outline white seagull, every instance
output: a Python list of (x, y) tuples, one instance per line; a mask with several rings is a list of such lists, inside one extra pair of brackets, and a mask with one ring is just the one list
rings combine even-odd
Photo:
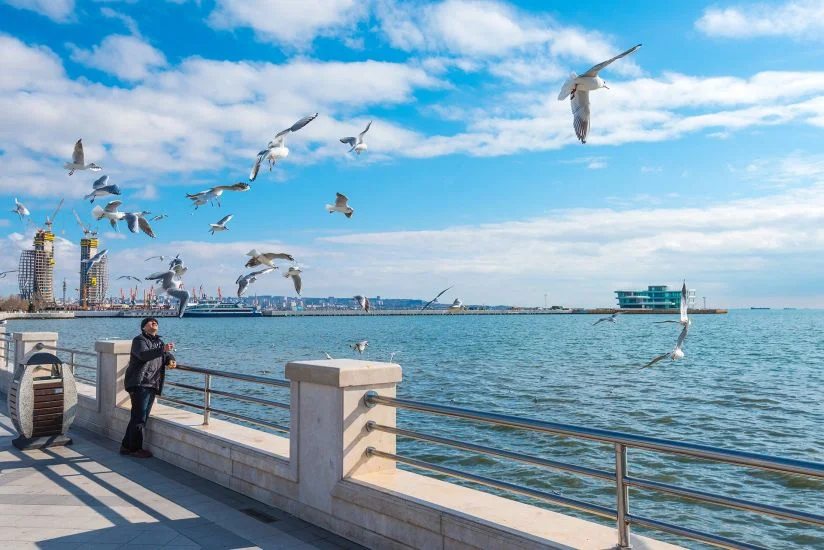
[(426, 309), (433, 303), (437, 302), (439, 297), (452, 288), (453, 288), (454, 285), (451, 286), (445, 289), (440, 292), (431, 300), (420, 309), (420, 311), (422, 311)]
[(226, 185), (216, 186), (206, 190), (193, 194), (186, 194), (186, 197), (193, 201), (196, 210), (199, 206), (216, 201), (219, 207), (221, 206), (219, 198), (223, 193), (225, 191), (237, 191), (241, 192), (248, 191), (251, 187), (250, 185), (244, 182), (239, 182), (232, 185)]
[(152, 259), (160, 259), (160, 261), (163, 261), (165, 258), (165, 256), (161, 255), (159, 256), (153, 256), (145, 259), (144, 261), (148, 261)]
[(368, 341), (367, 340), (363, 340), (363, 341), (356, 342), (355, 344), (351, 345), (352, 349), (356, 351), (361, 354), (364, 352), (368, 345)]
[(21, 203), (15, 198), (15, 209), (10, 211), (15, 213), (19, 216), (21, 221), (22, 221), (24, 217), (30, 215), (30, 211)]
[(370, 121), (362, 132), (358, 136), (357, 138), (353, 137), (345, 137), (340, 139), (341, 142), (349, 145), (352, 147), (346, 152), (351, 152), (353, 151), (359, 155), (362, 152), (366, 151), (368, 147), (365, 141), (365, 135), (371, 127), (372, 121)]
[(142, 281), (139, 277), (128, 275), (123, 275), (116, 278), (119, 280), (121, 279), (134, 280), (140, 284)]
[(325, 356), (327, 360), (332, 360), (333, 358), (328, 352), (324, 352)]
[(154, 280), (161, 284), (162, 288), (168, 296), (179, 300), (178, 313), (178, 317), (182, 318), (187, 304), (190, 297), (189, 292), (181, 288), (182, 284), (182, 275), (186, 272), (187, 268), (183, 267), (182, 260), (177, 259), (177, 261), (173, 260), (169, 270), (164, 272), (156, 272), (144, 278), (147, 280)]
[(246, 254), (252, 258), (245, 263), (245, 267), (249, 268), (261, 265), (266, 265), (270, 267), (277, 268), (273, 260), (280, 259), (287, 260), (294, 263), (294, 257), (286, 253), (260, 253), (255, 248)]
[(340, 212), (344, 214), (347, 218), (351, 218), (354, 212), (352, 208), (348, 206), (348, 198), (344, 195), (340, 193), (336, 193), (336, 201), (334, 205), (326, 204), (326, 208), (330, 214), (336, 212)]
[(278, 159), (287, 158), (289, 151), (285, 144), (287, 134), (298, 131), (317, 117), (319, 113), (315, 113), (299, 120), (288, 128), (278, 133), (273, 140), (268, 143), (267, 148), (259, 152), (254, 165), (249, 176), (249, 181), (254, 181), (258, 174), (261, 163), (265, 160), (269, 160), (269, 170), (271, 171)]
[(108, 203), (105, 207), (95, 206), (92, 211), (92, 214), (98, 221), (104, 217), (108, 219), (113, 229), (117, 230), (117, 222), (125, 218), (126, 214), (122, 212), (118, 211), (118, 207), (123, 203), (119, 200), (115, 200)]
[(124, 218), (130, 231), (133, 233), (138, 233), (142, 230), (147, 235), (152, 238), (156, 237), (150, 225), (144, 216), (150, 213), (146, 211), (140, 211), (138, 212), (130, 212), (124, 214)]
[(623, 313), (621, 312), (615, 312), (610, 315), (611, 316), (605, 317), (603, 317), (597, 320), (592, 326), (594, 326), (602, 322), (605, 322), (616, 323), (617, 317), (619, 315)]
[(675, 345), (672, 351), (667, 353), (662, 354), (656, 357), (648, 363), (641, 367), (642, 369), (649, 367), (662, 360), (668, 357), (674, 361), (684, 357), (684, 353), (681, 348), (688, 332), (689, 327), (688, 325), (684, 325)]
[(230, 214), (225, 216), (216, 223), (211, 223), (209, 224), (211, 228), (209, 231), (214, 236), (215, 232), (226, 231), (229, 229), (225, 224), (229, 222), (232, 218), (234, 214)]
[(558, 96), (558, 100), (571, 99), (574, 127), (577, 137), (582, 143), (586, 143), (587, 136), (590, 128), (590, 107), (589, 92), (602, 88), (607, 88), (605, 81), (598, 76), (598, 72), (615, 61), (628, 55), (640, 48), (642, 44), (638, 44), (626, 51), (610, 59), (592, 67), (580, 76), (573, 72), (564, 83), (561, 91)]
[(365, 312), (369, 313), (370, 309), (370, 303), (367, 296), (356, 295), (352, 298), (358, 303), (359, 307), (365, 311)]
[(110, 195), (121, 195), (121, 190), (116, 184), (108, 185), (109, 175), (105, 175), (93, 182), (93, 188), (92, 192), (84, 197), (84, 199), (89, 199), (92, 204), (94, 202), (95, 198)]
[(239, 298), (243, 295), (247, 288), (249, 284), (255, 282), (258, 276), (266, 274), (271, 272), (276, 269), (270, 267), (261, 270), (252, 272), (248, 274), (239, 276), (235, 283), (238, 284), (237, 296)]
[(16, 272), (19, 270), (7, 270), (9, 271), (4, 271), (0, 272), (0, 279), (5, 278), (7, 274)]
[(105, 249), (100, 251), (90, 258), (82, 261), (81, 263), (85, 264), (84, 275), (87, 276), (92, 267), (101, 261), (105, 257), (106, 257), (109, 250)]
[(691, 324), (688, 314), (687, 289), (684, 280), (681, 291), (679, 308), (680, 310), (680, 316), (678, 320), (673, 320), (657, 321), (653, 323), (678, 323), (684, 326), (690, 326)]
[(458, 298), (456, 298), (453, 302), (453, 304), (449, 307), (447, 311), (449, 312), (453, 312), (462, 310), (463, 306), (462, 301)]
[(300, 295), (301, 291), (302, 283), (301, 276), (301, 270), (293, 266), (290, 266), (287, 272), (284, 276), (286, 278), (292, 278), (293, 280), (294, 286), (297, 294)]
[(82, 170), (100, 171), (102, 168), (93, 163), (85, 164), (84, 154), (82, 142), (82, 137), (75, 144), (72, 156), (72, 162), (64, 164), (64, 168), (68, 170), (68, 175), (72, 176), (75, 171)]

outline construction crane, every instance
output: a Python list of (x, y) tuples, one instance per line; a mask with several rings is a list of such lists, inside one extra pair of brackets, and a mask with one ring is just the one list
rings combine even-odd
[(52, 233), (52, 226), (55, 218), (58, 213), (62, 207), (65, 198), (61, 198), (59, 203), (51, 217), (46, 218), (44, 226), (46, 231)]
[(74, 209), (73, 210), (74, 214), (78, 223), (83, 231), (84, 237), (88, 238), (90, 236), (95, 238), (97, 234), (97, 230), (91, 230), (89, 226), (83, 223), (80, 217)]

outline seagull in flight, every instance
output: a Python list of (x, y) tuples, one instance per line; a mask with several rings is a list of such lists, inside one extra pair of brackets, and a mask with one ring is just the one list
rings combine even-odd
[(225, 191), (237, 191), (241, 192), (248, 191), (251, 187), (250, 185), (244, 182), (239, 182), (232, 185), (226, 185), (216, 186), (206, 190), (193, 194), (186, 194), (186, 197), (193, 201), (196, 210), (200, 206), (208, 203), (212, 204), (212, 201), (216, 201), (219, 207), (221, 206), (219, 198), (223, 193)]
[(462, 301), (458, 298), (456, 298), (453, 302), (453, 304), (448, 308), (448, 312), (451, 312), (460, 311), (463, 307)]
[(245, 292), (249, 284), (254, 283), (257, 279), (257, 277), (271, 272), (275, 270), (276, 268), (269, 267), (264, 269), (252, 272), (248, 274), (239, 276), (235, 283), (238, 285), (237, 295), (239, 299)]
[(255, 248), (246, 254), (251, 257), (244, 266), (249, 268), (261, 265), (266, 265), (270, 267), (277, 268), (274, 262), (277, 259), (287, 260), (294, 263), (294, 257), (286, 253), (260, 253)]
[(183, 265), (182, 259), (176, 258), (177, 261), (173, 260), (169, 270), (164, 272), (156, 272), (144, 278), (147, 280), (154, 280), (158, 282), (167, 295), (179, 301), (178, 310), (178, 317), (182, 318), (190, 296), (189, 292), (181, 288), (182, 284), (182, 275), (188, 270)]
[(92, 192), (84, 197), (84, 200), (88, 198), (92, 204), (94, 202), (95, 198), (110, 195), (121, 195), (121, 189), (115, 184), (108, 185), (109, 175), (104, 175), (97, 179), (93, 184), (93, 188)]
[(138, 277), (129, 275), (123, 275), (116, 278), (119, 280), (121, 279), (134, 280), (140, 284), (143, 280)]
[(451, 286), (445, 289), (440, 292), (431, 300), (420, 309), (420, 311), (422, 311), (428, 308), (432, 303), (437, 302), (438, 298), (453, 287), (454, 285)]
[(689, 325), (684, 325), (672, 351), (660, 355), (656, 357), (648, 363), (641, 367), (642, 369), (647, 368), (668, 357), (674, 361), (684, 357), (684, 353), (681, 348), (688, 332)]
[(163, 261), (165, 260), (165, 256), (161, 255), (159, 256), (152, 256), (148, 258), (147, 258), (143, 261), (148, 261), (152, 259), (160, 259), (158, 260)]
[(563, 100), (569, 97), (571, 101), (571, 105), (573, 116), (573, 124), (577, 138), (585, 144), (590, 127), (590, 107), (589, 92), (602, 88), (610, 89), (606, 86), (606, 82), (597, 75), (600, 71), (615, 61), (633, 53), (640, 48), (642, 44), (638, 44), (610, 59), (593, 66), (580, 76), (573, 72), (564, 83), (561, 91), (558, 96), (558, 100)]
[(30, 215), (30, 211), (21, 203), (15, 197), (15, 209), (10, 211), (15, 213), (19, 216), (21, 221), (22, 221), (24, 217)]
[(352, 349), (356, 351), (360, 354), (364, 352), (368, 345), (368, 341), (367, 340), (363, 340), (351, 345)]
[(227, 231), (229, 228), (225, 224), (229, 222), (233, 217), (233, 213), (223, 217), (218, 222), (209, 224), (211, 228), (209, 231), (213, 236), (216, 232)]
[(333, 359), (331, 355), (327, 352), (324, 352), (325, 356), (327, 360), (331, 360)]
[(301, 270), (293, 266), (290, 266), (287, 272), (284, 276), (286, 278), (292, 278), (296, 292), (299, 296), (301, 292), (302, 283), (301, 276)]
[(159, 221), (168, 217), (168, 215), (164, 213), (162, 214), (156, 215), (151, 218), (151, 221)]
[(350, 145), (351, 147), (348, 152), (354, 152), (359, 155), (361, 152), (365, 152), (368, 148), (365, 139), (365, 135), (371, 127), (372, 121), (370, 121), (362, 132), (358, 136), (357, 138), (353, 137), (346, 137), (339, 139), (342, 143)]
[(616, 322), (618, 315), (622, 314), (624, 312), (615, 312), (610, 315), (611, 316), (605, 317), (603, 317), (597, 320), (592, 326), (594, 326), (602, 322), (605, 322), (616, 323)]
[(125, 218), (126, 214), (117, 210), (122, 203), (120, 200), (115, 200), (108, 203), (105, 207), (101, 207), (98, 205), (93, 208), (92, 213), (95, 219), (99, 220), (105, 217), (108, 219), (112, 227), (117, 231), (117, 222)]
[(298, 131), (316, 118), (319, 113), (315, 113), (299, 120), (288, 128), (278, 133), (273, 140), (268, 143), (267, 148), (259, 152), (254, 165), (249, 176), (249, 181), (254, 181), (258, 174), (261, 164), (264, 160), (268, 160), (269, 164), (269, 170), (271, 171), (277, 160), (288, 157), (289, 151), (285, 144), (287, 134)]
[(0, 272), (0, 279), (5, 278), (7, 274), (16, 272), (19, 270), (7, 270), (9, 271), (4, 271)]
[(90, 258), (82, 261), (85, 265), (84, 276), (88, 276), (88, 274), (94, 265), (98, 264), (103, 258), (107, 256), (108, 248), (100, 251)]
[(678, 320), (673, 320), (657, 321), (653, 323), (678, 323), (684, 326), (691, 326), (691, 321), (688, 315), (688, 311), (687, 290), (686, 285), (684, 280), (681, 291), (679, 308), (680, 310), (680, 316)]
[(347, 218), (351, 218), (354, 212), (352, 208), (348, 206), (348, 198), (344, 195), (340, 193), (336, 193), (336, 201), (334, 205), (326, 204), (326, 208), (330, 214), (336, 212), (340, 212), (344, 214)]
[(124, 213), (124, 218), (130, 231), (133, 233), (138, 233), (141, 231), (150, 237), (155, 239), (155, 235), (150, 225), (144, 216), (150, 213), (146, 211), (141, 211), (137, 212)]
[(368, 297), (359, 295), (357, 295), (352, 298), (358, 303), (359, 307), (365, 311), (365, 312), (369, 313), (370, 309), (370, 303)]
[(102, 168), (93, 163), (85, 164), (83, 145), (81, 137), (75, 144), (72, 156), (72, 161), (64, 164), (64, 168), (68, 170), (68, 175), (72, 176), (75, 171), (82, 170), (100, 171)]

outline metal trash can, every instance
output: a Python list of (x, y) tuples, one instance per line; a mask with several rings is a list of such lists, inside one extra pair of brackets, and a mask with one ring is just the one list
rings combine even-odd
[(72, 441), (66, 434), (75, 417), (77, 405), (76, 383), (71, 369), (65, 368), (61, 360), (53, 354), (40, 351), (34, 351), (27, 355), (25, 362), (16, 366), (8, 397), (9, 415), (20, 436), (13, 441), (14, 446), (21, 450), (40, 449), (55, 446), (69, 445)]

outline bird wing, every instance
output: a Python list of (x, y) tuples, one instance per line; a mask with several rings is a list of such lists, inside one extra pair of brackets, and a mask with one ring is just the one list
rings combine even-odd
[(601, 70), (615, 61), (628, 55), (634, 52), (641, 47), (642, 44), (637, 44), (631, 48), (621, 53), (610, 59), (600, 63), (592, 67), (580, 76), (585, 77), (593, 77), (597, 76), (600, 70)]
[(288, 130), (288, 131), (292, 132), (296, 132), (301, 129), (315, 119), (318, 115), (318, 113), (314, 113), (314, 114), (304, 117), (299, 120), (292, 125)]
[(270, 267), (250, 273), (248, 276), (253, 276), (255, 277), (269, 273), (275, 270), (277, 268)]
[(442, 295), (453, 287), (454, 285), (451, 286), (441, 291), (434, 299), (435, 300), (436, 300)]
[(670, 355), (670, 353), (665, 353), (663, 354), (658, 356), (653, 359), (653, 360), (641, 367), (642, 369), (647, 368), (664, 359)]
[(140, 229), (147, 235), (152, 238), (155, 238), (155, 235), (148, 221), (142, 217), (139, 216), (137, 222)]
[(579, 76), (573, 72), (570, 76), (564, 83), (560, 92), (558, 96), (558, 100), (563, 100), (570, 96), (568, 95), (572, 92), (574, 80)]
[(84, 158), (84, 152), (82, 143), (82, 139), (78, 139), (75, 144), (72, 156), (72, 164), (85, 165)]
[(103, 208), (104, 212), (112, 213), (117, 212), (118, 207), (123, 203), (119, 200), (115, 200), (110, 202)]
[(572, 110), (576, 135), (581, 142), (585, 144), (590, 125), (590, 108), (589, 91), (577, 90), (571, 101), (571, 106)]
[(248, 287), (249, 281), (248, 276), (242, 276), (237, 279), (236, 283), (238, 284), (237, 297), (240, 298)]
[(132, 233), (136, 233), (139, 231), (138, 226), (138, 216), (133, 213), (126, 213), (125, 218), (127, 225), (129, 229)]
[(340, 193), (336, 193), (336, 197), (335, 206), (338, 207), (345, 207), (347, 206), (348, 198), (344, 195)]
[(372, 123), (372, 121), (370, 121), (365, 128), (359, 135), (359, 141), (362, 141), (363, 138), (370, 128)]
[(680, 322), (687, 324), (688, 320), (688, 313), (687, 292), (686, 285), (684, 281), (681, 291), (680, 308)]
[(117, 223), (118, 219), (114, 218), (110, 218), (109, 221), (111, 227), (117, 231), (118, 229)]
[(680, 350), (686, 337), (688, 333), (688, 325), (685, 324), (678, 338), (675, 346), (673, 351)]
[(364, 296), (364, 302), (365, 302), (364, 306), (364, 310), (368, 313), (370, 310), (370, 303), (369, 298)]
[(179, 318), (182, 318), (187, 304), (189, 300), (190, 296), (188, 290), (174, 288), (172, 289), (167, 289), (166, 291), (168, 295), (179, 300), (178, 315)]
[(220, 220), (218, 221), (216, 225), (222, 226), (227, 223), (233, 218), (233, 214), (228, 214), (230, 215), (225, 216)]
[(231, 185), (222, 185), (213, 187), (210, 191), (212, 192), (221, 191), (246, 191), (250, 189), (249, 184), (243, 182), (239, 182)]
[(268, 150), (264, 150), (259, 152), (257, 156), (254, 164), (249, 176), (249, 181), (254, 181), (258, 174), (261, 164), (261, 163), (268, 153)]
[(257, 256), (250, 258), (245, 265), (246, 268), (254, 267), (261, 264), (262, 263), (258, 258)]
[(598, 324), (607, 320), (607, 318), (602, 318), (600, 319), (594, 323), (593, 324), (592, 326), (594, 326)]
[(340, 138), (340, 142), (346, 144), (347, 144), (353, 147), (357, 144), (357, 138), (349, 136), (351, 137), (348, 137)]
[(266, 253), (260, 255), (269, 260), (279, 259), (291, 261), (294, 261), (294, 257), (289, 254), (285, 253)]
[(302, 282), (301, 278), (299, 274), (293, 274), (292, 277), (297, 294), (300, 295), (301, 292)]
[(108, 175), (104, 175), (99, 178), (93, 182), (93, 189), (99, 189), (107, 186), (108, 184), (109, 177)]

